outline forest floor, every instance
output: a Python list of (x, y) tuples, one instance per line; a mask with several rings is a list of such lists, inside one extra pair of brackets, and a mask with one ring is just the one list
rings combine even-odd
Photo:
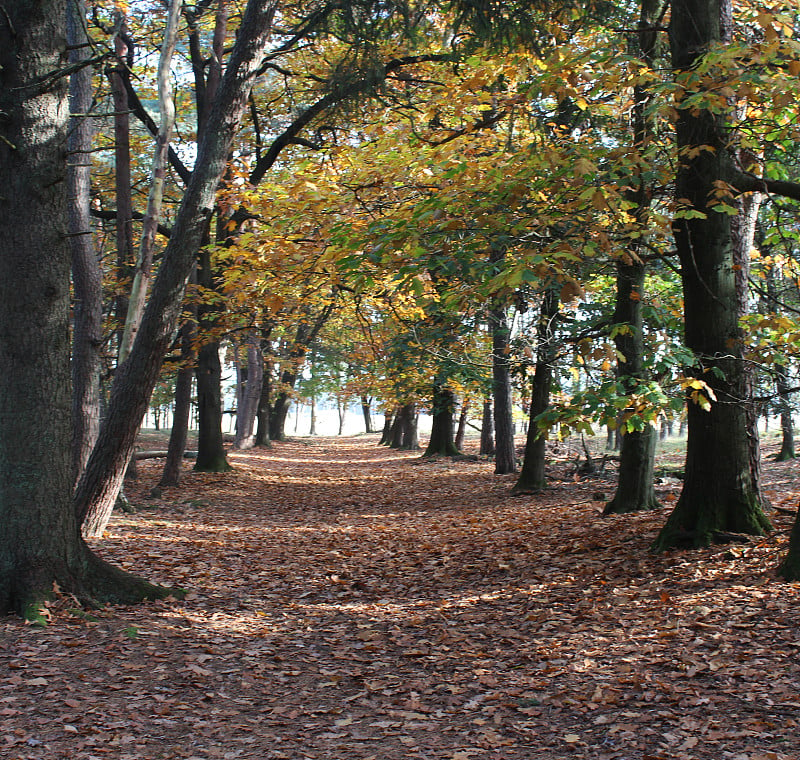
[(375, 435), (346, 438), (300, 439), (230, 456), (236, 470), (223, 475), (185, 473), (182, 486), (150, 500), (163, 460), (140, 461), (139, 481), (128, 491), (139, 513), (116, 516), (96, 549), (103, 556), (154, 581), (188, 589), (185, 599), (84, 613), (67, 597), (52, 603), (50, 626), (36, 629), (13, 617), (0, 618), (0, 757), (16, 760), (232, 760), (402, 760), (669, 759), (796, 760), (800, 757), (800, 584), (781, 583), (774, 576), (800, 496), (800, 462), (766, 463), (767, 491), (782, 512), (774, 513), (775, 533), (747, 544), (655, 555), (648, 548), (679, 492), (680, 482), (669, 478), (658, 486), (665, 510), (602, 519), (600, 494), (613, 495), (613, 467), (593, 478), (574, 475), (574, 454), (561, 450), (546, 494), (511, 497), (512, 476), (495, 476), (488, 460), (432, 460), (379, 447)]

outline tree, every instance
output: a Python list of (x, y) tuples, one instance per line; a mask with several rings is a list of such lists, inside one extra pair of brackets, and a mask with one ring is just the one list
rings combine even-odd
[[(757, 485), (751, 475), (745, 404), (747, 384), (743, 364), (742, 334), (739, 327), (730, 212), (714, 202), (720, 184), (730, 178), (730, 155), (727, 143), (727, 109), (713, 109), (707, 104), (678, 108), (676, 130), (679, 159), (675, 193), (678, 207), (672, 227), (682, 270), (686, 346), (695, 353), (695, 366), (691, 369), (689, 384), (697, 393), (688, 410), (688, 434), (684, 486), (677, 504), (655, 542), (655, 548), (666, 549), (675, 546), (703, 546), (732, 533), (763, 535), (771, 526), (761, 507)], [(700, 96), (713, 82), (713, 70), (698, 82), (697, 72), (706, 51), (727, 41), (731, 26), (730, 6), (719, 0), (676, 0), (672, 6), (670, 33), (673, 66), (679, 83)]]
[(63, 232), (67, 229), (64, 150), (69, 113), (65, 79), (66, 3), (62, 0), (32, 3), (13, 0), (4, 4), (0, 27), (0, 112), (4, 113), (0, 137), (0, 178), (2, 213), (0, 217), (0, 363), (10, 369), (0, 377), (0, 479), (0, 612), (14, 611), (32, 620), (43, 622), (40, 607), (56, 586), (86, 602), (132, 602), (166, 595), (169, 591), (150, 585), (106, 563), (90, 551), (82, 539), (72, 501), (69, 348), (68, 330), (70, 249)]
[(108, 413), (75, 494), (76, 508), (90, 535), (101, 533), (108, 520), (123, 477), (127, 462), (133, 450), (138, 426), (147, 408), (150, 392), (156, 380), (181, 312), (184, 291), (213, 208), (218, 184), (224, 172), (232, 143), (269, 36), (274, 8), (266, 3), (251, 0), (246, 8), (224, 76), (209, 114), (208, 127), (199, 146), (195, 167), (184, 196), (130, 356), (117, 370), (111, 392)]
[(100, 376), (102, 336), (102, 274), (94, 246), (90, 221), (91, 157), (93, 126), (90, 116), (92, 100), (92, 67), (85, 63), (89, 58), (86, 30), (86, 7), (82, 0), (68, 3), (67, 30), (71, 64), (78, 65), (70, 77), (69, 111), (72, 115), (68, 141), (67, 177), (69, 206), (69, 240), (72, 252), (72, 277), (74, 293), (73, 339), (72, 348), (72, 423), (73, 427), (72, 460), (73, 478), (76, 482), (83, 469), (98, 435), (100, 420)]

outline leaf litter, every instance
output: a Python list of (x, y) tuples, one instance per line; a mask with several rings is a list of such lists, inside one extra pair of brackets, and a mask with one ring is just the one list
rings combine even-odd
[[(598, 485), (612, 494), (613, 482), (573, 476), (561, 461), (545, 494), (511, 497), (512, 476), (493, 476), (491, 463), (476, 458), (423, 460), (416, 454), (380, 448), (374, 435), (343, 439), (299, 439), (231, 456), (236, 471), (224, 475), (184, 473), (182, 486), (153, 501), (146, 496), (160, 475), (160, 461), (144, 461), (129, 495), (141, 509), (136, 515), (117, 515), (95, 549), (105, 557), (151, 580), (188, 589), (186, 599), (84, 612), (65, 596), (52, 603), (48, 628), (35, 629), (12, 617), (0, 619), (0, 757), (15, 760), (137, 760), (330, 759), (521, 760), (575, 758), (598, 760), (793, 760), (800, 756), (800, 584), (781, 583), (774, 576), (798, 503), (796, 463), (765, 463), (777, 531), (748, 545), (654, 555), (647, 550), (667, 511), (601, 518)], [(670, 506), (680, 484), (669, 481), (658, 495)]]

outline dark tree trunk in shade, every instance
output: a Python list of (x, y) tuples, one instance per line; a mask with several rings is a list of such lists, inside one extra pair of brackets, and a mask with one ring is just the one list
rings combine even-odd
[(186, 320), (181, 328), (181, 365), (176, 378), (172, 427), (164, 466), (159, 484), (161, 488), (179, 486), (182, 466), (188, 433), (191, 404), (191, 394), (194, 376), (194, 348), (195, 326), (192, 318)]
[(397, 411), (386, 411), (384, 414), (384, 423), (381, 438), (378, 445), (390, 445), (392, 440), (392, 433), (393, 427), (397, 419)]
[(399, 415), (399, 426), (402, 432), (400, 447), (405, 450), (415, 450), (419, 449), (418, 433), (416, 404), (410, 403), (402, 406)]
[(390, 448), (397, 449), (402, 448), (403, 436), (403, 407), (400, 407), (391, 427), (389, 444)]
[(485, 399), (483, 403), (481, 431), (480, 445), (479, 454), (485, 456), (491, 456), (495, 453), (494, 439), (493, 416), (493, 405), (491, 399)]
[(285, 391), (278, 394), (271, 409), (269, 421), (270, 437), (276, 441), (282, 441), (286, 440), (286, 434), (285, 430), (286, 422), (291, 405), (291, 398)]
[(258, 406), (257, 417), (257, 427), (255, 443), (256, 447), (271, 447), (271, 437), (269, 423), (271, 412), (272, 373), (273, 368), (271, 359), (265, 357), (262, 384), (262, 388)]
[[(72, 480), (76, 482), (87, 461), (98, 435), (100, 420), (100, 379), (102, 335), (102, 274), (94, 246), (89, 215), (91, 184), (90, 180), (93, 121), (84, 115), (90, 113), (92, 102), (92, 67), (84, 66), (70, 76), (70, 113), (81, 115), (72, 117), (69, 128), (67, 170), (69, 236), (72, 258), (73, 308), (72, 377), (73, 390), (72, 403)], [(89, 57), (85, 31), (86, 9), (83, 0), (67, 3), (67, 42), (73, 49), (70, 55), (70, 63), (77, 63)]]
[(204, 133), (199, 145), (195, 167), (178, 211), (140, 327), (129, 358), (116, 371), (110, 397), (108, 414), (102, 423), (98, 441), (75, 491), (76, 508), (88, 535), (101, 533), (108, 519), (122, 481), (125, 467), (134, 449), (136, 434), (180, 316), (185, 287), (204, 235), (208, 228), (210, 210), (214, 206), (218, 184), (226, 165), (235, 132), (247, 103), (251, 84), (258, 69), (271, 31), (272, 7), (265, 8), (252, 0), (248, 4)]
[(776, 380), (776, 389), (780, 413), (780, 421), (782, 437), (780, 450), (776, 457), (777, 461), (787, 461), (796, 457), (795, 450), (792, 411), (790, 397), (790, 386), (785, 366), (775, 365), (774, 369)]
[(233, 469), (227, 460), (221, 423), (223, 412), (220, 392), (221, 384), (221, 365), (219, 357), (219, 344), (215, 342), (203, 346), (199, 349), (196, 376), (198, 415), (198, 453), (194, 468), (196, 472), (224, 472)]
[[(56, 586), (84, 602), (131, 602), (163, 596), (167, 593), (98, 559), (82, 540), (72, 498), (70, 345), (69, 338), (70, 284), (70, 250), (64, 233), (68, 226), (65, 185), (65, 150), (69, 112), (65, 78), (52, 79), (52, 73), (66, 67), (66, 3), (59, 0), (26, 1), (4, 0), (0, 25), (0, 111), (3, 115), (0, 154), (0, 366), (7, 368), (0, 376), (0, 614), (16, 612), (37, 623), (44, 624), (43, 605)], [(46, 89), (37, 85), (48, 80)]]
[(461, 405), (459, 416), (456, 428), (455, 440), (454, 442), (456, 447), (459, 451), (463, 450), (464, 439), (466, 431), (470, 402), (465, 400)]
[(539, 321), (537, 327), (537, 360), (532, 385), (530, 408), (530, 419), (523, 462), (519, 477), (513, 489), (515, 493), (528, 493), (541, 491), (547, 484), (545, 469), (546, 459), (546, 434), (538, 428), (536, 418), (548, 409), (553, 375), (553, 364), (556, 354), (553, 325), (559, 309), (559, 293), (551, 286), (543, 294)]
[(455, 393), (438, 380), (434, 385), (432, 416), (432, 427), (429, 442), (423, 456), (455, 456), (459, 454), (454, 441), (454, 416), (456, 405)]
[[(732, 533), (762, 535), (772, 528), (760, 505), (758, 489), (752, 478), (747, 413), (747, 381), (743, 367), (742, 336), (738, 321), (738, 305), (730, 216), (707, 206), (718, 183), (729, 176), (730, 156), (727, 145), (727, 116), (703, 110), (679, 109), (676, 127), (678, 153), (681, 157), (676, 178), (676, 197), (703, 214), (691, 219), (676, 217), (672, 226), (682, 271), (686, 344), (697, 359), (697, 366), (688, 370), (698, 379), (708, 384), (714, 399), (701, 388), (696, 390), (698, 397), (705, 399), (708, 411), (691, 399), (688, 405), (688, 433), (684, 484), (679, 500), (653, 545), (657, 549), (707, 545)], [(716, 0), (673, 0), (670, 24), (673, 65), (680, 79), (692, 71), (703, 51), (724, 41), (730, 22), (730, 8)], [(697, 146), (712, 146), (694, 155), (687, 152)]]
[(509, 359), (509, 344), (510, 334), (506, 310), (498, 307), (491, 310), (489, 319), (492, 336), (492, 384), (494, 408), (495, 443), (495, 474), (509, 474), (517, 471), (512, 411), (512, 396)]

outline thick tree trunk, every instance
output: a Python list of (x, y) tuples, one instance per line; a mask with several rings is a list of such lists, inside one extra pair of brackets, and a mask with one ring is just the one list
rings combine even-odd
[[(682, 271), (686, 343), (697, 359), (696, 366), (690, 370), (698, 386), (688, 408), (688, 435), (684, 487), (675, 508), (653, 545), (661, 550), (677, 546), (704, 546), (731, 533), (763, 535), (771, 527), (759, 504), (759, 493), (751, 473), (746, 404), (749, 400), (742, 358), (742, 335), (739, 328), (730, 216), (708, 207), (717, 183), (730, 175), (725, 116), (698, 110), (681, 108), (676, 126), (678, 149), (681, 158), (676, 181), (676, 197), (703, 216), (688, 219), (678, 215), (672, 223)], [(670, 22), (673, 65), (690, 92), (692, 88), (684, 73), (692, 70), (703, 51), (722, 41), (729, 22), (718, 0), (674, 0)], [(687, 151), (697, 146), (712, 146), (692, 157)]]
[(384, 424), (381, 438), (378, 445), (390, 445), (392, 441), (392, 437), (393, 429), (397, 419), (397, 410), (393, 411), (386, 411), (384, 414)]
[(479, 454), (483, 456), (491, 456), (495, 454), (494, 438), (493, 415), (493, 404), (491, 399), (484, 399), (483, 406)]
[(269, 422), (270, 435), (273, 441), (286, 441), (285, 425), (289, 410), (291, 406), (291, 397), (285, 392), (281, 392), (276, 399), (270, 413)]
[(512, 411), (512, 396), (509, 361), (509, 328), (506, 310), (500, 306), (491, 310), (489, 319), (492, 336), (492, 385), (494, 408), (495, 442), (495, 474), (508, 474), (517, 472)]
[(789, 549), (787, 554), (780, 565), (777, 571), (778, 575), (788, 581), (800, 581), (800, 511), (799, 509), (790, 536)]
[[(72, 399), (72, 467), (73, 483), (77, 481), (87, 461), (98, 435), (100, 420), (100, 376), (102, 336), (102, 275), (93, 242), (89, 213), (91, 184), (90, 180), (92, 137), (92, 120), (88, 117), (92, 102), (92, 68), (86, 65), (70, 76), (70, 113), (75, 115), (71, 118), (68, 138), (67, 177), (69, 235), (72, 257), (72, 276), (74, 296), (73, 316), (72, 369), (73, 394)], [(89, 58), (85, 31), (86, 9), (84, 0), (68, 3), (67, 20), (67, 40), (72, 49), (69, 62), (76, 63)]]
[(185, 287), (204, 233), (208, 227), (210, 211), (214, 206), (217, 186), (225, 168), (233, 138), (246, 105), (253, 78), (258, 69), (270, 33), (273, 9), (256, 0), (251, 0), (246, 9), (224, 78), (210, 113), (208, 126), (199, 145), (195, 168), (185, 193), (138, 333), (129, 358), (116, 372), (109, 402), (109, 412), (101, 428), (99, 438), (76, 490), (76, 507), (81, 520), (85, 522), (89, 516), (93, 532), (100, 531), (106, 524), (121, 484), (126, 464), (134, 448), (137, 429), (145, 411), (180, 314)]
[(536, 418), (548, 409), (553, 375), (553, 364), (556, 354), (554, 339), (553, 323), (560, 307), (558, 292), (552, 287), (545, 291), (542, 301), (540, 318), (537, 328), (537, 359), (532, 386), (530, 406), (530, 419), (523, 462), (519, 477), (513, 489), (514, 493), (535, 493), (544, 489), (547, 484), (545, 468), (547, 434), (539, 429)]
[(37, 623), (45, 623), (41, 608), (56, 586), (86, 602), (131, 602), (168, 593), (129, 575), (95, 557), (82, 540), (72, 501), (71, 430), (71, 389), (69, 360), (70, 250), (64, 234), (68, 224), (65, 185), (65, 150), (69, 112), (65, 80), (50, 77), (66, 65), (66, 3), (59, 0), (43, 0), (37, 3), (6, 0), (0, 23), (0, 111), (3, 115), (0, 148), (0, 366), (6, 368), (0, 379), (0, 613), (16, 612)]
[(410, 403), (402, 406), (400, 410), (398, 424), (401, 431), (401, 437), (400, 448), (406, 450), (415, 450), (419, 449), (417, 416), (416, 404)]
[(445, 386), (440, 382), (435, 382), (434, 387), (432, 417), (432, 429), (427, 449), (422, 456), (455, 456), (460, 453), (454, 443), (454, 415), (456, 404), (455, 395), (451, 389)]

